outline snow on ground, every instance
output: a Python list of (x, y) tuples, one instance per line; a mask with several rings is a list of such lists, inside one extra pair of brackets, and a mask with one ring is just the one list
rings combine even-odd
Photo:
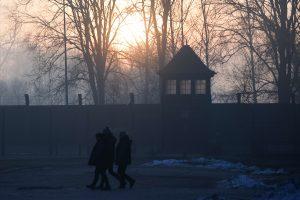
[(286, 172), (282, 169), (272, 169), (268, 168), (266, 169), (258, 169), (253, 171), (253, 174), (260, 175), (265, 175), (280, 174), (285, 174)]
[(287, 173), (282, 169), (271, 169), (269, 168), (263, 169), (256, 166), (248, 166), (241, 163), (235, 163), (223, 160), (205, 158), (203, 157), (199, 157), (201, 158), (185, 159), (179, 160), (175, 159), (155, 160), (152, 161), (144, 164), (144, 166), (161, 166), (176, 167), (180, 166), (185, 167), (200, 167), (208, 169), (209, 169), (232, 170), (241, 172), (242, 173), (249, 173), (257, 175), (265, 175), (282, 174)]
[(276, 188), (271, 191), (266, 192), (265, 194), (255, 200), (299, 200), (300, 198), (300, 189), (294, 183), (290, 182), (288, 183), (283, 185)]
[[(282, 169), (260, 168), (256, 166), (248, 166), (244, 164), (240, 163), (235, 163), (224, 160), (212, 159), (201, 157), (200, 158), (186, 159), (177, 160), (177, 159), (154, 160), (150, 162), (144, 164), (143, 166), (153, 167), (154, 166), (177, 167), (183, 167), (198, 168), (221, 171), (231, 171), (235, 173), (233, 176), (224, 179), (217, 182), (217, 186), (220, 190), (227, 189), (231, 190), (237, 189), (241, 189), (260, 190), (265, 195), (258, 200), (270, 199), (271, 200), (289, 200), (300, 199), (299, 194), (300, 192), (298, 191), (289, 192), (281, 188), (278, 189), (276, 184), (264, 183), (263, 178), (264, 177), (272, 175), (287, 175), (286, 171)], [(200, 197), (197, 199), (228, 199), (216, 193), (217, 197)], [(272, 193), (268, 192), (272, 189)]]
[(263, 188), (267, 187), (262, 181), (256, 180), (246, 175), (238, 175), (229, 179), (225, 180), (219, 182), (219, 187), (232, 188)]
[(165, 160), (153, 160), (153, 161), (149, 163), (145, 163), (144, 166), (170, 166), (168, 167), (177, 166), (186, 166), (186, 160), (181, 160), (171, 159), (167, 159)]

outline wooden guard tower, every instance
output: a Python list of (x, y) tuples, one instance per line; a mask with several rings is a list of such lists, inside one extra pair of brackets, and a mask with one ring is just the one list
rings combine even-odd
[(170, 62), (159, 72), (161, 80), (161, 103), (165, 105), (171, 105), (175, 106), (184, 105), (194, 106), (206, 104), (211, 104), (211, 79), (216, 73), (208, 68), (201, 60), (189, 45), (184, 45), (178, 52)]

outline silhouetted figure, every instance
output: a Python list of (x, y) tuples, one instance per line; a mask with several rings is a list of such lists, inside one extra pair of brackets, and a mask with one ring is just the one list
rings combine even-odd
[(99, 175), (101, 175), (101, 178), (100, 189), (106, 190), (110, 190), (110, 185), (106, 174), (107, 164), (105, 157), (106, 152), (105, 149), (106, 148), (105, 143), (105, 139), (104, 134), (100, 133), (97, 133), (96, 135), (96, 139), (97, 141), (93, 148), (93, 149), (90, 156), (89, 162), (88, 164), (96, 167), (95, 169), (95, 173), (94, 178), (92, 184), (86, 186), (89, 188), (94, 189), (96, 188), (96, 185), (99, 179)]
[(119, 175), (113, 171), (113, 169), (115, 158), (115, 145), (117, 140), (115, 136), (113, 134), (109, 128), (110, 127), (106, 127), (103, 131), (105, 139), (106, 153), (105, 157), (106, 159), (108, 172), (120, 182)]
[(126, 179), (129, 183), (131, 189), (132, 188), (135, 182), (135, 180), (126, 174), (126, 172), (127, 166), (131, 164), (131, 145), (132, 141), (130, 140), (128, 134), (127, 136), (126, 132), (121, 132), (120, 135), (119, 141), (116, 148), (116, 163), (118, 166), (118, 172), (120, 179), (120, 187), (118, 188), (125, 188), (126, 184)]

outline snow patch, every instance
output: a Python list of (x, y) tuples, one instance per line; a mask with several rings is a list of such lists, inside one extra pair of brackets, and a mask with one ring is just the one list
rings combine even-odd
[(150, 163), (143, 164), (146, 166), (171, 166), (169, 167), (174, 166), (183, 166), (185, 161), (183, 160), (169, 159), (165, 159), (167, 160), (154, 160)]
[(155, 166), (161, 166), (176, 167), (174, 166), (190, 167), (194, 166), (195, 167), (201, 167), (209, 169), (213, 169), (230, 170), (238, 171), (242, 173), (249, 173), (257, 175), (268, 175), (281, 174), (285, 174), (286, 172), (282, 169), (272, 169), (268, 168), (264, 169), (254, 166), (247, 166), (241, 163), (235, 163), (223, 160), (212, 159), (202, 157), (186, 160), (169, 159), (163, 160), (154, 160), (148, 163), (145, 163), (144, 166), (152, 167)]
[(266, 169), (258, 169), (254, 170), (253, 174), (260, 175), (265, 175), (280, 174), (285, 174), (286, 172), (282, 169), (272, 169), (268, 168)]
[(196, 164), (197, 166), (201, 167), (205, 167), (211, 169), (217, 169), (234, 170), (246, 170), (247, 168), (248, 167), (241, 163), (233, 163), (228, 161), (222, 160), (212, 159), (202, 158), (198, 158), (196, 159), (192, 159), (191, 162)]
[(221, 181), (219, 182), (219, 186), (227, 188), (261, 188), (266, 186), (263, 182), (256, 180), (246, 175), (239, 175), (237, 176), (227, 180)]
[(300, 189), (293, 183), (291, 182), (284, 185), (278, 187), (272, 191), (266, 193), (257, 199), (255, 200), (299, 200), (300, 198)]

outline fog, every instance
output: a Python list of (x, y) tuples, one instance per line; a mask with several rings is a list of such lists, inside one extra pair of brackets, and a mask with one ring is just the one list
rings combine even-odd
[[(31, 105), (42, 104), (64, 104), (64, 66), (63, 49), (57, 45), (61, 42), (62, 20), (59, 14), (51, 21), (57, 7), (50, 1), (40, 1), (34, 0), (25, 5), (23, 1), (17, 1), (1, 0), (0, 5), (0, 91), (0, 105), (24, 104), (24, 94), (29, 93)], [(268, 45), (259, 35), (258, 31), (253, 33), (255, 51), (263, 51), (262, 45), (266, 45), (266, 53), (265, 58), (261, 58), (258, 53), (252, 59), (255, 69), (251, 69), (249, 60), (251, 51), (245, 42), (236, 36), (228, 36), (229, 27), (222, 31), (218, 30), (221, 23), (231, 23), (241, 26), (241, 34), (245, 34), (241, 23), (232, 21), (228, 22), (229, 18), (228, 13), (219, 13), (215, 10), (209, 10), (208, 16), (209, 29), (208, 33), (210, 38), (207, 42), (204, 35), (205, 23), (202, 18), (198, 19), (198, 9), (187, 1), (184, 7), (187, 16), (182, 26), (179, 22), (178, 4), (174, 5), (172, 19), (167, 35), (168, 41), (167, 52), (164, 56), (166, 64), (181, 47), (180, 40), (185, 39), (188, 44), (192, 46), (203, 62), (208, 64), (217, 74), (212, 81), (212, 92), (213, 102), (229, 103), (236, 101), (236, 93), (242, 93), (245, 97), (242, 102), (251, 103), (254, 95), (258, 95), (258, 102), (277, 102), (276, 71), (274, 72), (276, 62), (271, 60), (267, 51)], [(124, 3), (118, 3), (118, 10), (125, 9), (125, 16), (117, 20), (120, 24), (119, 31), (111, 45), (109, 51), (118, 53), (112, 64), (113, 69), (107, 70), (111, 67), (105, 66), (105, 71), (109, 72), (106, 78), (104, 97), (107, 104), (126, 104), (129, 100), (129, 93), (135, 93), (136, 103), (159, 103), (159, 82), (158, 69), (161, 68), (158, 57), (160, 56), (156, 45), (157, 44), (154, 26), (150, 26), (148, 38), (150, 51), (146, 53), (144, 21), (140, 8), (130, 6)], [(94, 91), (91, 87), (87, 71), (87, 63), (79, 50), (70, 41), (68, 45), (68, 75), (70, 95), (70, 104), (78, 104), (77, 94), (82, 94), (84, 104), (94, 104)], [(67, 33), (72, 41), (75, 33), (73, 25), (68, 24)], [(157, 13), (157, 22), (160, 29), (163, 21)], [(50, 22), (55, 26), (50, 28), (45, 25)], [(297, 95), (297, 86), (291, 90)], [(113, 54), (108, 56), (106, 60), (112, 59)], [(184, 35), (179, 36), (181, 27)], [(149, 66), (145, 67), (147, 55), (147, 60)], [(145, 101), (146, 96), (149, 96), (149, 101)], [(206, 47), (208, 41), (212, 43)], [(69, 7), (66, 12), (71, 12)], [(226, 37), (231, 37), (229, 42)]]

